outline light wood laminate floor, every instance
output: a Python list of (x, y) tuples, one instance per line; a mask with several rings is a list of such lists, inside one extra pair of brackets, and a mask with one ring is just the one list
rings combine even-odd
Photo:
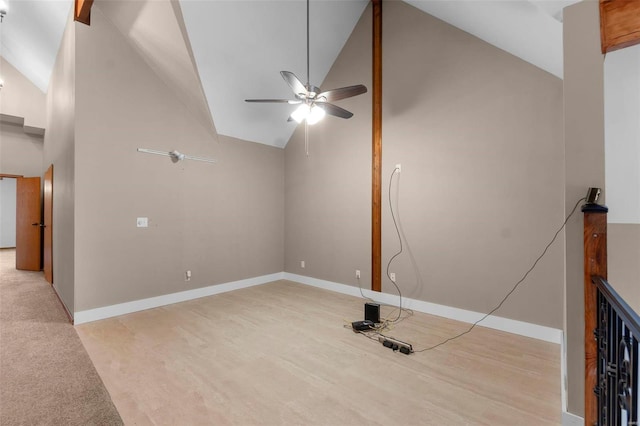
[[(557, 425), (561, 423), (560, 349), (558, 345), (480, 327), (465, 336), (432, 351), (403, 355), (344, 328), (343, 323), (363, 318), (363, 300), (287, 281), (273, 283), (77, 326), (80, 336), (126, 425), (513, 425)], [(416, 312), (387, 334), (413, 344), (416, 349), (435, 344), (467, 328), (468, 324)]]

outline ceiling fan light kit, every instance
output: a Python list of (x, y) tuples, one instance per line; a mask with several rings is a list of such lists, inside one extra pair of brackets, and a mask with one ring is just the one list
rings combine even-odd
[(303, 103), (291, 114), (291, 118), (298, 123), (301, 123), (305, 118), (309, 125), (317, 124), (316, 123), (323, 119), (326, 113), (320, 106), (314, 105), (310, 107), (308, 103)]
[(292, 105), (299, 104), (296, 110), (292, 113), (287, 121), (295, 121), (300, 124), (303, 120), (307, 124), (312, 125), (323, 119), (327, 114), (346, 119), (351, 118), (354, 114), (329, 102), (336, 101), (366, 93), (368, 89), (362, 84), (339, 88), (322, 92), (320, 88), (313, 86), (309, 82), (309, 0), (307, 0), (307, 5), (306, 9), (307, 17), (307, 83), (303, 84), (291, 71), (281, 71), (281, 75), (293, 91), (294, 95), (296, 99), (246, 99), (245, 102), (268, 103), (287, 103)]

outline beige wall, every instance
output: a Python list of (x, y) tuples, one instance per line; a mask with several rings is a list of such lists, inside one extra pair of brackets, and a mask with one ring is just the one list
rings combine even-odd
[[(598, 1), (589, 0), (564, 8), (564, 116), (566, 180), (565, 193), (565, 207), (567, 214), (579, 198), (584, 196), (588, 187), (604, 187), (604, 108), (603, 85), (603, 57), (600, 51), (599, 14)], [(566, 241), (565, 337), (566, 341), (568, 397), (568, 411), (579, 416), (584, 416), (584, 296), (583, 273), (583, 215), (579, 212), (566, 226)]]
[[(370, 252), (366, 250), (370, 243), (370, 190), (371, 174), (370, 170), (371, 156), (371, 92), (360, 96), (340, 101), (340, 106), (356, 113), (349, 121), (330, 117), (309, 128), (310, 155), (306, 157), (304, 143), (304, 126), (298, 126), (285, 150), (285, 271), (357, 286), (354, 269), (362, 270), (362, 283), (370, 283)], [(361, 83), (371, 89), (371, 11), (366, 10), (322, 85), (323, 90)], [(305, 270), (300, 267), (301, 260), (305, 261)]]
[(640, 112), (640, 44), (608, 53), (605, 58), (604, 69), (605, 125), (605, 171), (608, 212), (608, 281), (636, 312), (640, 312), (640, 256), (640, 128), (637, 123)]
[[(383, 35), (383, 267), (399, 247), (389, 212), (387, 188), (394, 164), (402, 163), (402, 173), (392, 187), (405, 239), (405, 252), (391, 267), (405, 296), (479, 312), (489, 312), (524, 274), (563, 222), (563, 206), (562, 82), (558, 78), (402, 2), (387, 2), (384, 9)], [(356, 114), (348, 121), (332, 118), (310, 129), (311, 156), (304, 156), (302, 132), (296, 132), (286, 149), (286, 271), (357, 286), (354, 269), (363, 270), (362, 286), (370, 286), (370, 225), (371, 99), (370, 94), (339, 103)], [(563, 246), (558, 241), (522, 286), (496, 315), (557, 328), (562, 328)], [(361, 83), (370, 86), (371, 10), (366, 11), (322, 87)], [(383, 292), (396, 293), (388, 280), (383, 278)], [(306, 268), (301, 270), (299, 260), (306, 260)]]
[(640, 264), (638, 261), (640, 258), (640, 224), (628, 224), (608, 223), (608, 280), (616, 290), (622, 297), (635, 311), (640, 313)]
[[(284, 152), (279, 149), (227, 138), (211, 136), (211, 129), (201, 123), (154, 72), (127, 40), (112, 24), (98, 3), (92, 9), (92, 27), (78, 26), (76, 66), (77, 76), (75, 211), (76, 259), (76, 311), (84, 310), (283, 271)], [(217, 158), (216, 164), (190, 161), (173, 164), (169, 158), (135, 152), (138, 147), (169, 151), (173, 149), (189, 154)], [(149, 228), (136, 228), (136, 217), (149, 217)], [(184, 282), (185, 270), (192, 270), (192, 281)]]
[[(46, 95), (2, 57), (0, 57), (0, 72), (4, 81), (4, 86), (0, 93), (0, 114), (23, 118), (26, 126), (45, 128)], [(43, 137), (25, 133), (22, 126), (5, 122), (0, 122), (0, 173), (9, 174), (15, 174), (27, 176), (43, 176)]]
[(46, 121), (46, 95), (8, 62), (4, 58), (0, 57), (0, 69), (2, 77), (4, 81), (4, 86), (0, 92), (0, 114), (4, 114), (24, 118), (25, 125), (35, 127), (44, 128)]
[(63, 302), (72, 314), (74, 310), (74, 294), (75, 272), (74, 268), (75, 258), (74, 229), (75, 205), (74, 201), (75, 129), (75, 29), (77, 25), (69, 18), (51, 77), (47, 94), (47, 115), (44, 145), (44, 159), (43, 170), (54, 164), (53, 183), (53, 276), (54, 284)]
[(43, 138), (36, 136), (24, 133), (22, 126), (4, 123), (0, 123), (0, 173), (5, 174), (14, 174), (28, 176), (41, 176), (43, 171)]

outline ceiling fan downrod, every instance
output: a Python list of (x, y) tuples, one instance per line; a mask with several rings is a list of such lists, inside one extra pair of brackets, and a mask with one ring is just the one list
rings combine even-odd
[(361, 84), (334, 89), (322, 92), (320, 88), (311, 85), (310, 80), (310, 0), (306, 0), (306, 34), (307, 38), (306, 42), (307, 52), (306, 51), (307, 80), (305, 85), (291, 71), (281, 71), (281, 75), (285, 81), (293, 91), (295, 99), (246, 99), (245, 102), (266, 103), (286, 103), (292, 105), (298, 105), (297, 109), (290, 115), (287, 121), (295, 121), (299, 123), (303, 121), (307, 124), (314, 124), (323, 118), (326, 114), (346, 119), (351, 118), (354, 114), (332, 103), (329, 103), (340, 100), (359, 95), (367, 92), (367, 88)]

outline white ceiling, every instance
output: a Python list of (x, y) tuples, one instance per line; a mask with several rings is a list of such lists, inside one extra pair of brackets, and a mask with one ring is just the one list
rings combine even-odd
[(543, 69), (560, 78), (563, 78), (562, 8), (581, 0), (504, 0), (500, 1), (472, 0), (437, 1), (431, 0), (404, 0), (408, 3), (485, 41)]
[[(185, 25), (208, 105), (217, 130), (221, 134), (284, 148), (295, 128), (295, 123), (285, 121), (294, 107), (287, 104), (250, 104), (243, 101), (247, 98), (291, 98), (290, 90), (278, 73), (283, 70), (293, 72), (306, 83), (306, 23), (305, 0), (180, 0)], [(562, 74), (562, 8), (581, 0), (404, 0), (409, 4), (476, 36), (561, 78)], [(9, 0), (9, 11), (0, 28), (0, 54), (45, 93), (66, 22), (72, 6), (72, 0)], [(319, 87), (368, 4), (368, 0), (311, 0), (311, 50), (310, 83)], [(355, 75), (353, 81), (344, 81), (343, 85), (360, 84)], [(125, 0), (140, 2), (154, 2), (170, 0)]]
[(9, 7), (8, 12), (0, 26), (0, 54), (10, 63), (38, 87), (41, 91), (46, 92), (64, 30), (66, 20), (69, 15), (73, 2), (72, 0), (8, 0)]
[[(297, 124), (286, 120), (296, 106), (285, 104), (250, 104), (243, 101), (249, 98), (266, 98), (293, 99), (292, 91), (279, 74), (282, 70), (291, 71), (304, 83), (306, 79), (306, 4), (304, 0), (266, 1), (212, 1), (208, 2), (183, 0), (181, 4), (186, 25), (211, 112), (219, 133), (284, 148)], [(368, 0), (332, 1), (315, 1), (310, 1), (310, 84), (320, 86), (367, 5)], [(359, 81), (350, 81), (344, 85), (359, 84)]]

